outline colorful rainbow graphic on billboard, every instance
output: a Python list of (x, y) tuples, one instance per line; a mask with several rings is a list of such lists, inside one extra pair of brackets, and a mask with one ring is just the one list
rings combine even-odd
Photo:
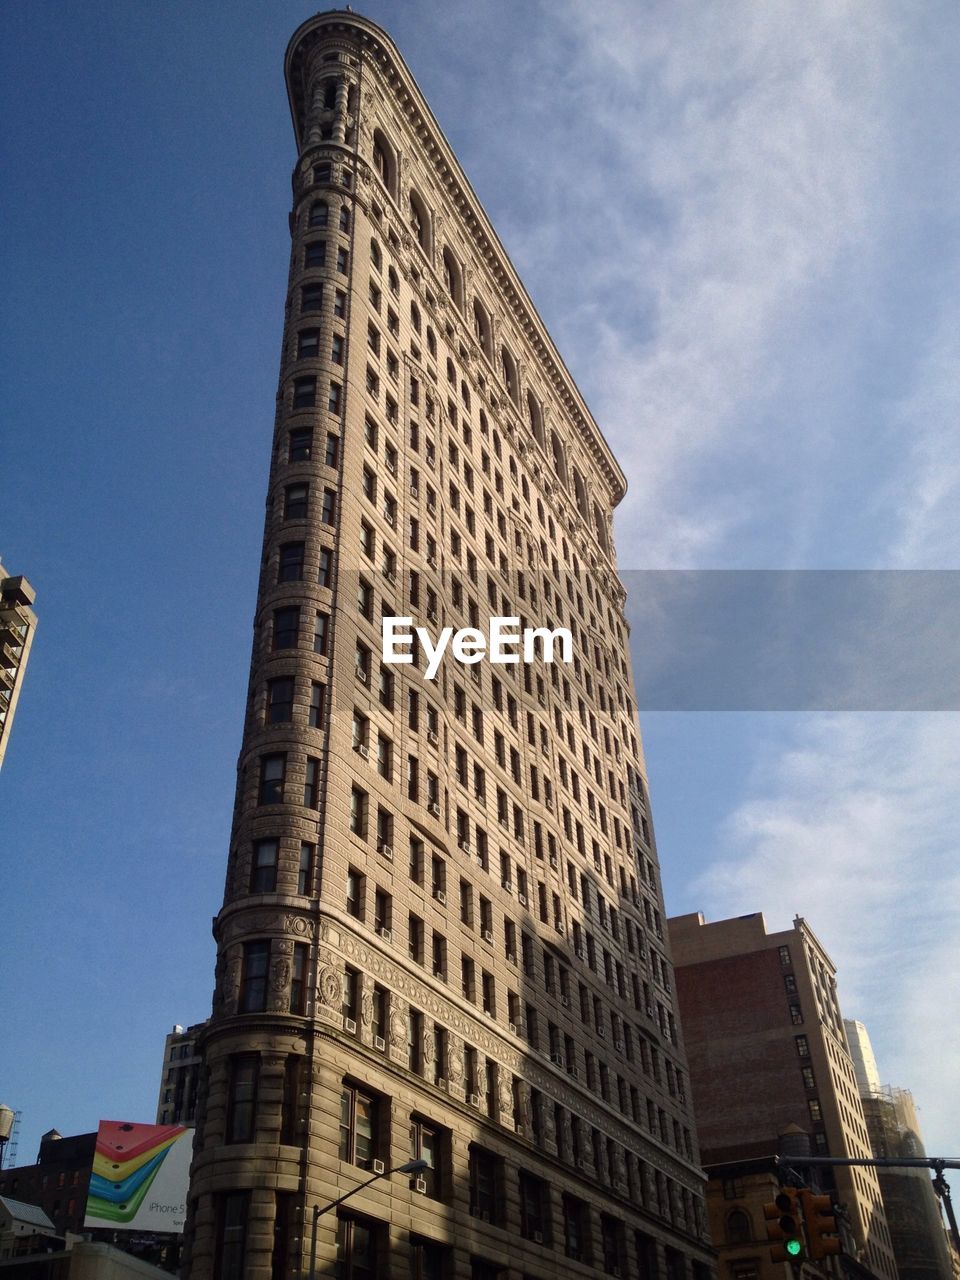
[(86, 1208), (85, 1225), (129, 1230), (182, 1231), (193, 1131), (183, 1126), (137, 1124), (129, 1122), (100, 1121)]

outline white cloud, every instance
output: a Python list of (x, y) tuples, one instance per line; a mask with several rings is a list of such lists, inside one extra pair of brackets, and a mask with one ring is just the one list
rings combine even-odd
[[(719, 455), (728, 460), (762, 446), (765, 466), (776, 463), (777, 433), (759, 438), (758, 412), (797, 360), (795, 322), (846, 259), (869, 255), (878, 215), (877, 187), (884, 141), (882, 102), (895, 43), (882, 7), (866, 11), (852, 4), (637, 5), (625, 0), (587, 7), (570, 0), (558, 10), (576, 36), (578, 55), (559, 94), (573, 117), (585, 112), (587, 123), (570, 126), (579, 145), (575, 173), (564, 172), (564, 212), (578, 236), (566, 240), (584, 288), (567, 300), (558, 336), (561, 349), (585, 349), (595, 411), (632, 481), (622, 518), (620, 545), (643, 546), (647, 565), (693, 564), (733, 533), (743, 518), (742, 504), (706, 478)], [(627, 298), (637, 300), (644, 323), (622, 323), (617, 314)], [(791, 430), (789, 415), (780, 415), (779, 431)]]
[(901, 462), (896, 474), (879, 498), (892, 509), (894, 517), (888, 563), (905, 568), (953, 568), (960, 562), (960, 306), (957, 301), (960, 278), (960, 264), (954, 262), (943, 289), (940, 316), (914, 372), (911, 385), (892, 413), (891, 430)]

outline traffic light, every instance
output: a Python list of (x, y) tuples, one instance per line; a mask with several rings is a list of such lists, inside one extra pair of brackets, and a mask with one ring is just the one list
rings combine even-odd
[(765, 1204), (763, 1208), (766, 1221), (767, 1235), (771, 1243), (771, 1259), (775, 1262), (799, 1260), (802, 1256), (803, 1250), (800, 1226), (800, 1210), (798, 1204), (800, 1192), (795, 1188), (787, 1188), (781, 1187), (775, 1201)]
[(800, 1193), (804, 1221), (810, 1256), (816, 1260), (842, 1253), (842, 1246), (838, 1234), (838, 1226), (834, 1215), (831, 1195), (819, 1194), (805, 1189)]

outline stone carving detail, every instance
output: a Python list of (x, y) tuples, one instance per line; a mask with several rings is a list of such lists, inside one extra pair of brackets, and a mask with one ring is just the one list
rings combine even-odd
[(330, 967), (323, 967), (318, 976), (318, 989), (322, 1003), (327, 1006), (338, 1009), (342, 1004), (343, 987), (341, 974), (337, 969)]
[(238, 947), (228, 959), (225, 971), (223, 986), (223, 1000), (228, 1013), (234, 1012), (238, 1001), (242, 963), (242, 954)]
[(284, 991), (288, 986), (291, 968), (290, 963), (285, 957), (275, 958), (271, 963), (269, 983), (271, 991)]
[(513, 1099), (511, 1083), (504, 1075), (499, 1082), (499, 1107), (501, 1114), (511, 1115)]
[(390, 1037), (392, 1045), (397, 1046), (403, 1045), (405, 1041), (406, 1027), (406, 1021), (403, 1013), (399, 1009), (395, 1009), (391, 1012), (390, 1019)]
[(313, 937), (315, 933), (315, 922), (303, 916), (286, 915), (283, 920), (283, 926), (286, 931), (301, 937)]
[(373, 1001), (371, 993), (365, 992), (362, 997), (361, 1004), (361, 1021), (364, 1027), (368, 1027), (372, 1024), (373, 1016)]
[[(319, 923), (317, 936), (337, 952), (321, 948), (317, 956), (319, 1001), (338, 1013), (342, 1003), (342, 975), (338, 956), (348, 956), (366, 973), (375, 974), (394, 992), (401, 993), (429, 1017), (442, 1023), (452, 1034), (445, 1075), (454, 1085), (462, 1082), (464, 1074), (462, 1049), (453, 1038), (453, 1032), (465, 1039), (498, 1064), (500, 1077), (500, 1112), (509, 1124), (513, 1116), (512, 1075), (522, 1077), (524, 1089), (538, 1088), (581, 1117), (584, 1123), (598, 1128), (629, 1149), (637, 1143), (636, 1128), (624, 1124), (607, 1109), (593, 1103), (579, 1092), (558, 1084), (553, 1073), (548, 1073), (520, 1052), (515, 1051), (485, 1026), (449, 1008), (433, 991), (388, 958), (359, 939), (341, 932), (337, 922), (325, 917)], [(682, 1179), (689, 1176), (688, 1170), (665, 1153), (650, 1152), (648, 1158), (672, 1177)], [(432, 1035), (424, 1034), (424, 1062), (429, 1064), (433, 1056)], [(405, 1046), (406, 1027), (405, 1018), (398, 1039)], [(521, 1123), (530, 1125), (528, 1102)], [(233, 990), (239, 985), (239, 972)]]
[(563, 1108), (561, 1115), (561, 1125), (560, 1144), (564, 1150), (569, 1151), (572, 1145), (572, 1128), (570, 1112)]

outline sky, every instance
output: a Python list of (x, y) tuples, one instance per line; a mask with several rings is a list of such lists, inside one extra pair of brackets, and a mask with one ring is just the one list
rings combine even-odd
[[(209, 925), (221, 902), (254, 607), (288, 261), (287, 216), (294, 145), (281, 68), (287, 39), (311, 11), (289, 0), (102, 0), (95, 6), (32, 0), (0, 9), (0, 113), (8, 188), (1, 209), (0, 558), (36, 586), (39, 627), (0, 784), (0, 895), (2, 918), (0, 1101), (22, 1111), (17, 1162), (33, 1160), (43, 1131), (87, 1132), (102, 1118), (149, 1120), (155, 1110), (164, 1033), (208, 1015), (215, 955)], [(960, 549), (960, 178), (955, 123), (960, 116), (960, 11), (950, 3), (633, 0), (403, 0), (374, 0), (356, 9), (386, 27), (400, 47), (630, 482), (616, 525), (623, 570), (956, 570)], [(929, 1154), (960, 1151), (952, 1098), (959, 1075), (960, 717), (952, 710), (867, 710), (780, 706), (746, 711), (653, 710), (641, 715), (668, 911), (721, 919), (762, 909), (772, 930), (804, 916), (835, 961), (843, 1013), (868, 1024), (883, 1081), (914, 1091)], [(890, 633), (910, 621), (891, 607)]]

